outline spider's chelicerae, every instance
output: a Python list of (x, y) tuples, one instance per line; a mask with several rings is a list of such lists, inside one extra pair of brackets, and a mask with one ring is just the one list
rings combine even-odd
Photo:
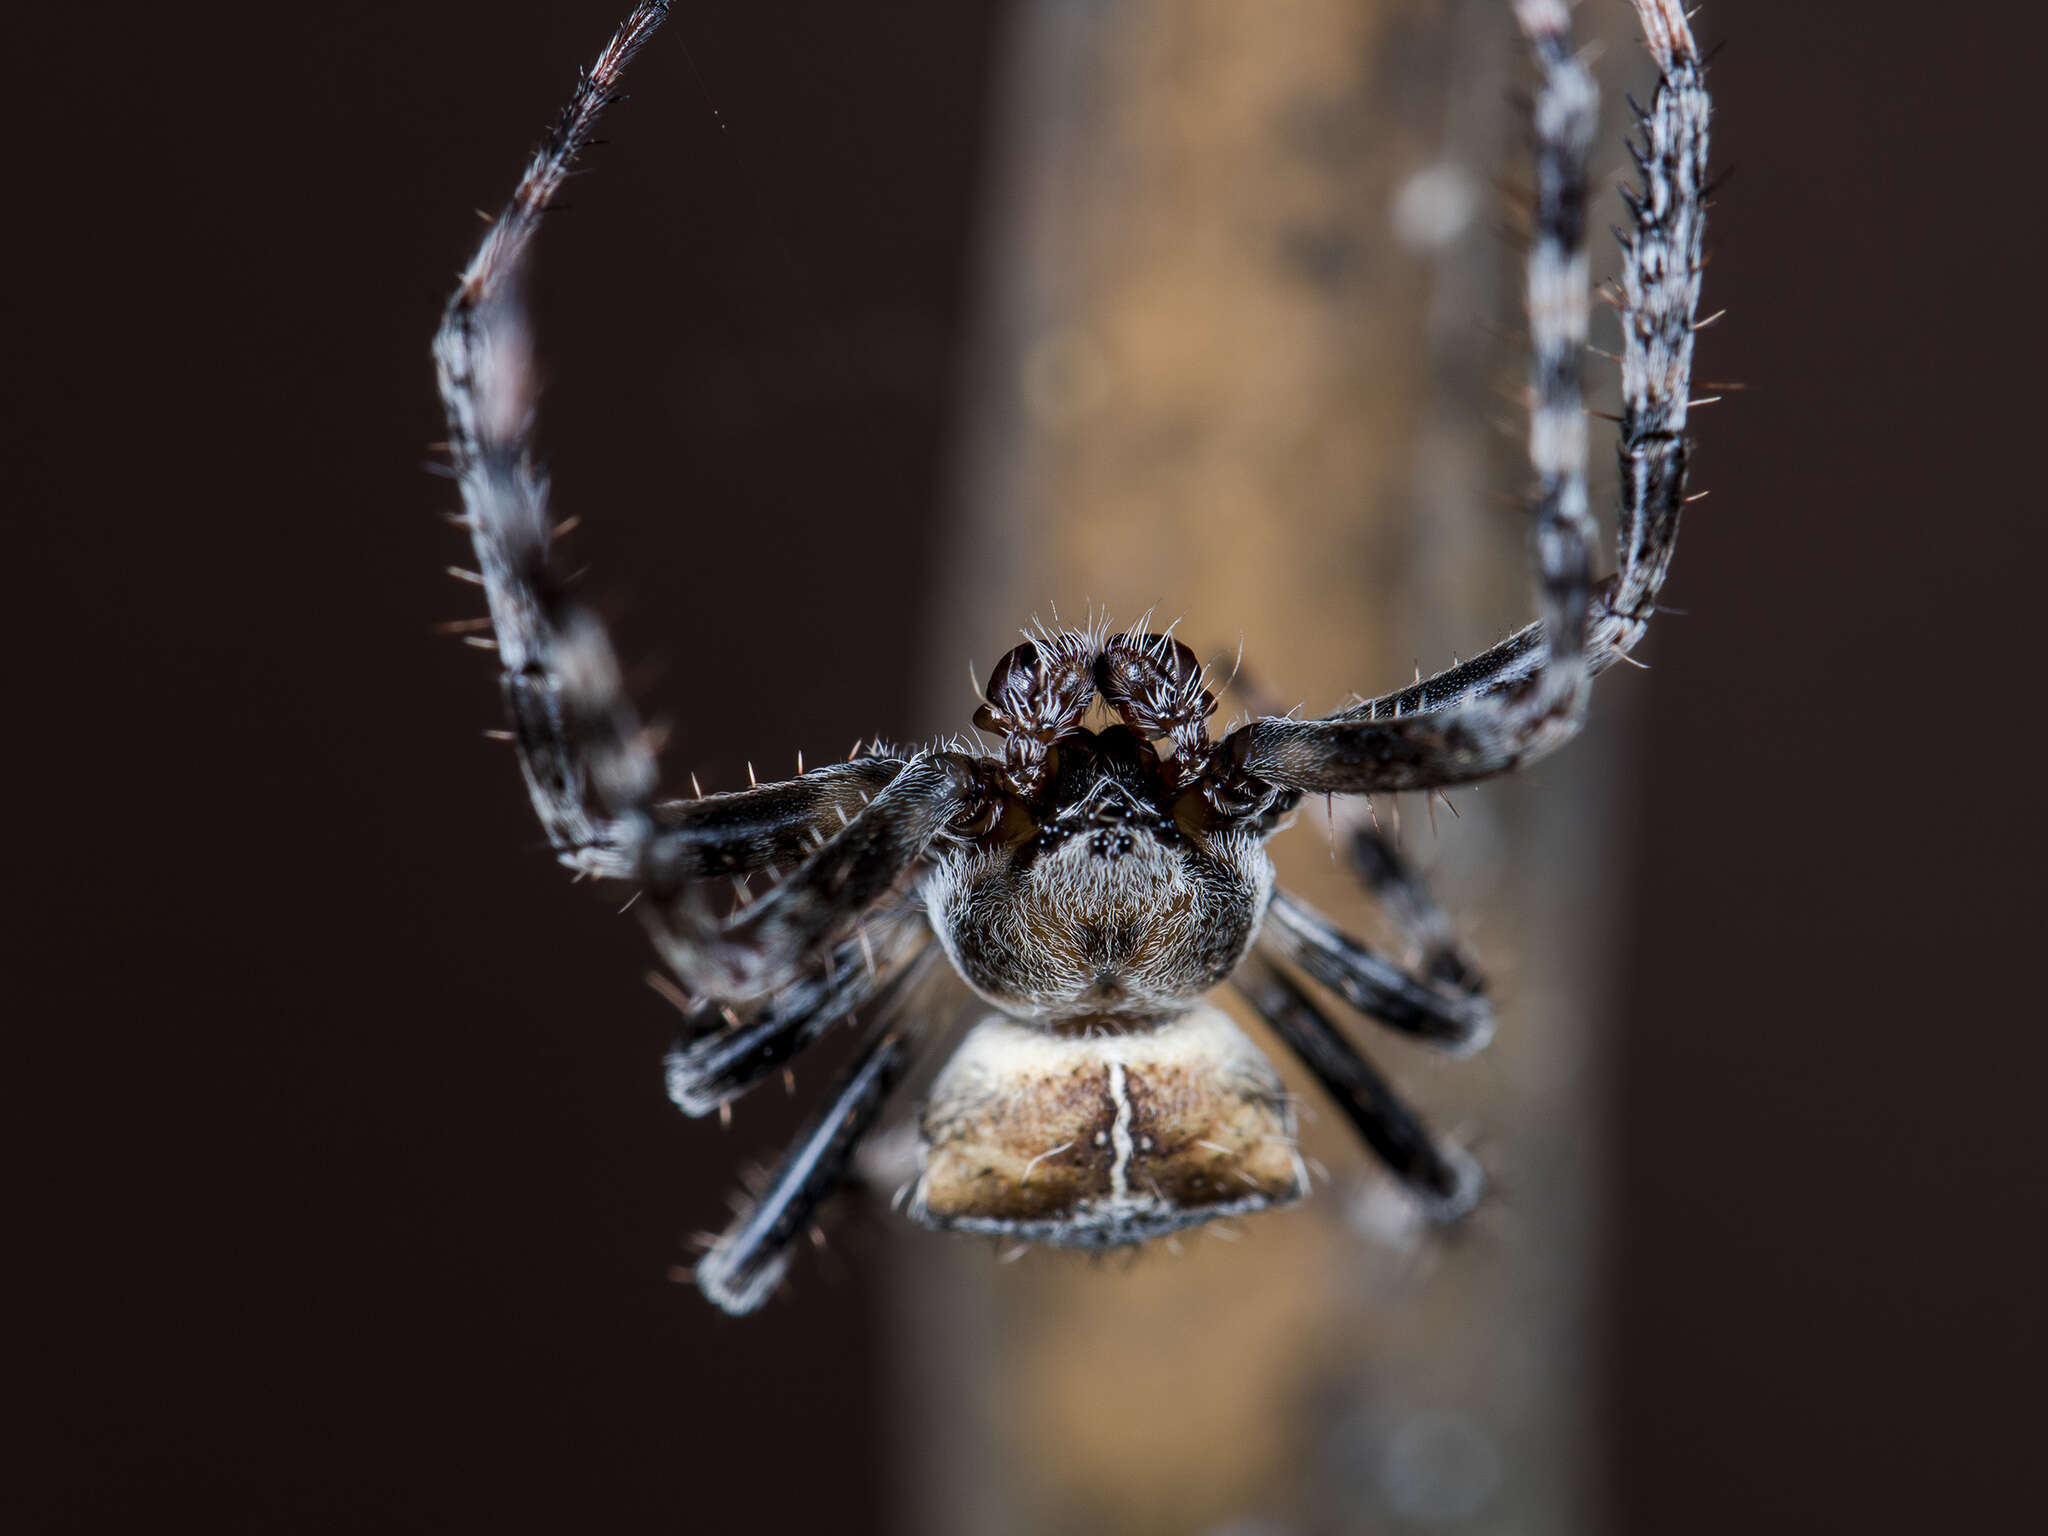
[[(1304, 796), (1435, 790), (1510, 772), (1560, 746), (1579, 729), (1593, 676), (1627, 655), (1643, 635), (1671, 560), (1685, 490), (1688, 389), (1701, 260), (1708, 104), (1697, 50), (1678, 0), (1634, 0), (1661, 79), (1631, 147), (1640, 171), (1615, 299), (1622, 321), (1617, 570), (1595, 579), (1580, 371), (1587, 336), (1586, 171), (1598, 93), (1570, 46), (1566, 0), (1512, 0), (1534, 61), (1535, 206), (1526, 295), (1532, 348), (1529, 509), (1541, 618), (1468, 662), (1318, 719), (1254, 718), (1212, 740), (1210, 678), (1171, 634), (1041, 629), (994, 667), (973, 720), (1001, 752), (867, 743), (844, 762), (736, 793), (662, 800), (649, 738), (624, 694), (610, 642), (551, 562), (547, 488), (532, 459), (534, 368), (516, 281), (536, 226), (666, 4), (639, 4), (587, 74), (461, 279), (435, 343), (440, 388), (518, 753), (535, 810), (561, 861), (581, 875), (628, 883), (659, 952), (690, 1001), (689, 1027), (667, 1064), (672, 1098), (693, 1116), (723, 1109), (842, 1021), (861, 1020), (866, 1043), (785, 1160), (694, 1269), (703, 1293), (735, 1314), (763, 1304), (907, 1067), (915, 1034), (943, 1012), (935, 950), (985, 1006), (931, 1084), (919, 1121), (921, 1166), (906, 1209), (929, 1226), (1097, 1250), (1298, 1199), (1307, 1186), (1290, 1102), (1272, 1065), (1206, 996), (1226, 981), (1239, 990), (1431, 1217), (1451, 1222), (1472, 1208), (1484, 1182), (1472, 1157), (1427, 1130), (1323, 1013), (1297, 972), (1369, 1018), (1455, 1053), (1478, 1049), (1494, 1027), (1481, 984), (1436, 905), (1377, 834), (1358, 833), (1349, 851), (1420, 957), (1411, 970), (1367, 948), (1276, 886), (1265, 846)], [(734, 912), (713, 901), (729, 879), (760, 874), (773, 885)]]

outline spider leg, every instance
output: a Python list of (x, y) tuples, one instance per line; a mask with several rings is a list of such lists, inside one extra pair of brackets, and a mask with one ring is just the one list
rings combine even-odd
[(1275, 887), (1258, 940), (1259, 947), (1276, 951), (1359, 1011), (1397, 1031), (1461, 1056), (1477, 1052), (1489, 1042), (1494, 1030), (1493, 1010), (1469, 979), (1463, 986), (1416, 978), (1393, 961), (1346, 935), (1323, 915), (1285, 891)]
[(1361, 1053), (1281, 970), (1254, 954), (1233, 974), (1232, 983), (1345, 1113), (1374, 1154), (1405, 1185), (1431, 1219), (1445, 1224), (1461, 1218), (1477, 1204), (1486, 1182), (1475, 1158), (1451, 1142), (1438, 1140)]
[(1312, 792), (1360, 793), (1450, 786), (1503, 773), (1554, 750), (1579, 730), (1590, 678), (1626, 655), (1645, 631), (1670, 564), (1683, 505), (1687, 447), (1684, 437), (1703, 241), (1708, 105), (1699, 56), (1678, 0), (1635, 0), (1661, 81), (1649, 109), (1640, 115), (1642, 191), (1629, 197), (1634, 232), (1623, 235), (1621, 489), (1616, 574), (1596, 586), (1590, 580), (1591, 521), (1584, 494), (1585, 431), (1579, 396), (1578, 358), (1586, 332), (1585, 159), (1593, 118), (1593, 83), (1569, 53), (1563, 0), (1516, 0), (1516, 12), (1537, 61), (1537, 228), (1529, 259), (1528, 302), (1534, 355), (1530, 455), (1536, 482), (1534, 544), (1543, 618), (1469, 661), (1417, 684), (1312, 721), (1261, 718), (1233, 733), (1223, 755), (1227, 768), (1278, 786)]
[(953, 754), (921, 754), (902, 767), (887, 786), (775, 888), (722, 922), (709, 917), (701, 889), (659, 861), (665, 847), (655, 842), (642, 872), (649, 898), (638, 903), (656, 946), (684, 986), (695, 995), (730, 1000), (758, 998), (789, 984), (827, 957), (828, 949), (867, 911), (891, 895), (919, 863), (935, 837), (975, 803), (980, 791), (973, 761)]
[(835, 1087), (827, 1103), (809, 1121), (761, 1194), (742, 1211), (695, 1267), (696, 1283), (706, 1297), (729, 1314), (742, 1315), (759, 1309), (786, 1273), (793, 1242), (808, 1230), (816, 1213), (843, 1180), (858, 1143), (868, 1134), (906, 1064), (904, 1034), (888, 1030), (869, 1043)]
[(655, 774), (652, 749), (622, 689), (615, 657), (600, 623), (571, 598), (549, 559), (551, 529), (546, 482), (534, 463), (532, 440), (536, 379), (527, 320), (516, 289), (524, 253), (545, 212), (616, 89), (622, 70), (667, 14), (665, 2), (638, 5), (581, 80), (550, 134), (529, 163), (510, 201), (490, 227), (449, 302), (434, 344), (438, 383), (448, 421), (449, 446), (495, 635), (505, 697), (529, 794), (548, 838), (563, 863), (585, 875), (631, 876), (648, 829)]
[(1474, 999), (1485, 991), (1485, 983), (1459, 939), (1451, 919), (1387, 837), (1371, 825), (1353, 829), (1347, 851), (1354, 871), (1415, 949), (1418, 971), (1434, 985)]
[(752, 1019), (734, 1019), (729, 1010), (709, 1003), (693, 1011), (684, 1035), (666, 1058), (669, 1097), (687, 1114), (701, 1117), (725, 1106), (792, 1059), (883, 990), (913, 985), (935, 951), (921, 917), (875, 924), (878, 938), (843, 942), (834, 949), (824, 972), (803, 977), (774, 995)]
[(1642, 143), (1630, 146), (1641, 171), (1642, 189), (1628, 195), (1634, 230), (1620, 236), (1625, 254), (1622, 282), (1623, 349), (1621, 371), (1623, 417), (1618, 448), (1622, 489), (1617, 541), (1619, 570), (1607, 605), (1621, 631), (1614, 644), (1630, 648), (1647, 625), (1671, 563), (1685, 494), (1692, 359), (1703, 264), (1709, 104), (1702, 63), (1680, 0), (1636, 0), (1650, 51), (1661, 72), (1649, 109), (1637, 112)]
[(650, 866), (665, 871), (670, 879), (693, 880), (748, 873), (798, 860), (814, 851), (816, 836), (836, 831), (858, 813), (902, 771), (902, 760), (878, 755), (812, 769), (798, 779), (684, 801), (667, 801), (653, 807), (654, 829), (647, 856)]
[[(549, 494), (533, 454), (535, 375), (527, 318), (517, 290), (523, 258), (540, 220), (614, 94), (624, 67), (665, 17), (665, 3), (638, 5), (585, 76), (464, 273), (446, 309), (434, 348), (451, 449), (499, 655), (503, 686), (530, 798), (558, 859), (581, 874), (643, 881), (649, 900), (640, 903), (669, 964), (694, 995), (757, 997), (794, 981), (864, 909), (888, 894), (962, 802), (973, 776), (951, 761), (920, 754), (908, 766), (889, 757), (864, 759), (742, 794), (657, 806), (653, 745), (625, 693), (614, 651), (600, 621), (573, 598), (550, 558)], [(712, 920), (692, 882), (713, 874), (743, 873), (801, 854), (806, 860), (776, 892), (727, 921)]]

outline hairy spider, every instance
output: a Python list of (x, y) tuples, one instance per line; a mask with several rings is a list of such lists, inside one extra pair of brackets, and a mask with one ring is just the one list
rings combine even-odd
[[(1484, 1182), (1474, 1159), (1426, 1129), (1295, 978), (1297, 970), (1367, 1017), (1457, 1054), (1479, 1049), (1494, 1028), (1482, 984), (1429, 895), (1375, 832), (1350, 839), (1351, 860), (1421, 955), (1412, 971), (1368, 949), (1275, 885), (1265, 846), (1303, 796), (1441, 789), (1512, 771), (1560, 746), (1580, 728), (1593, 676), (1628, 654), (1643, 635), (1671, 560), (1684, 495), (1689, 377), (1701, 261), (1708, 105), (1699, 58), (1679, 0), (1634, 0), (1661, 80), (1631, 150), (1641, 171), (1616, 299), (1623, 323), (1617, 571), (1595, 580), (1580, 370), (1587, 334), (1586, 173), (1598, 92), (1569, 45), (1566, 0), (1512, 0), (1534, 60), (1535, 207), (1526, 292), (1532, 347), (1529, 507), (1541, 618), (1469, 661), (1319, 719), (1255, 718), (1211, 740), (1212, 680), (1170, 632), (1040, 629), (994, 666), (973, 723), (1000, 740), (1000, 756), (948, 746), (861, 745), (847, 761), (737, 793), (661, 800), (651, 742), (623, 691), (611, 643), (551, 562), (547, 488), (532, 459), (535, 375), (517, 281), (528, 244), (631, 59), (664, 18), (666, 4), (640, 3), (594, 63), (460, 280), (434, 344), (439, 385), (521, 765), (535, 810), (561, 862), (582, 875), (630, 883), (656, 947), (687, 995), (690, 1025), (667, 1061), (671, 1097), (692, 1116), (720, 1110), (843, 1020), (865, 1019), (867, 1041), (787, 1157), (694, 1269), (704, 1295), (734, 1314), (762, 1305), (906, 1069), (915, 1026), (936, 1014), (934, 949), (986, 1006), (932, 1082), (919, 1124), (922, 1164), (907, 1209), (923, 1225), (1098, 1250), (1300, 1198), (1307, 1186), (1289, 1099), (1269, 1061), (1205, 995), (1229, 981), (1294, 1053), (1428, 1214), (1448, 1223), (1472, 1209)], [(760, 873), (773, 887), (729, 915), (712, 910), (713, 883)], [(1089, 729), (1098, 699), (1116, 723)]]

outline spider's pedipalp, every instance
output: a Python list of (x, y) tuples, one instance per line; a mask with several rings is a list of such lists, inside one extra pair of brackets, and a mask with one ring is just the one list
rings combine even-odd
[(1127, 633), (1106, 637), (1096, 657), (1093, 672), (1101, 696), (1132, 731), (1145, 738), (1167, 737), (1174, 743), (1173, 776), (1177, 783), (1191, 782), (1206, 765), (1212, 749), (1206, 723), (1217, 707), (1206, 673), (1195, 653), (1169, 632), (1138, 635)]
[(1036, 799), (1045, 789), (1049, 755), (1055, 743), (1079, 730), (1096, 695), (1091, 637), (1081, 632), (1046, 631), (1041, 627), (1037, 640), (1028, 639), (1005, 654), (992, 669), (984, 700), (972, 718), (976, 728), (997, 733), (1004, 742), (1004, 761), (1014, 791), (1026, 799)]

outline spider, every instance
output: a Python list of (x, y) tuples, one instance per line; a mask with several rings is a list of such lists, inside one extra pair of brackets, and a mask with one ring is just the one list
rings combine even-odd
[[(740, 792), (661, 799), (651, 739), (625, 695), (609, 638), (552, 562), (547, 486), (533, 459), (534, 366), (518, 281), (527, 247), (632, 58), (664, 19), (666, 3), (638, 4), (586, 74), (462, 276), (433, 346), (452, 457), (485, 596), (511, 729), (530, 798), (557, 858), (579, 876), (624, 882), (680, 992), (688, 1023), (667, 1064), (670, 1097), (692, 1116), (720, 1112), (842, 1021), (864, 1020), (865, 1042), (785, 1158), (693, 1269), (703, 1295), (735, 1315), (763, 1305), (905, 1073), (947, 964), (979, 1001), (978, 1015), (931, 1083), (917, 1122), (920, 1159), (907, 1214), (928, 1227), (1099, 1251), (1299, 1199), (1308, 1189), (1290, 1101), (1272, 1064), (1207, 995), (1228, 982), (1303, 1064), (1428, 1217), (1449, 1224), (1473, 1209), (1485, 1182), (1473, 1156), (1425, 1126), (1328, 1016), (1302, 976), (1357, 1013), (1453, 1054), (1479, 1050), (1494, 1028), (1482, 981), (1425, 888), (1374, 830), (1350, 837), (1351, 862), (1413, 946), (1412, 969), (1366, 947), (1276, 885), (1266, 846), (1304, 797), (1438, 790), (1514, 771), (1560, 746), (1580, 729), (1593, 676), (1627, 656), (1645, 632), (1671, 560), (1685, 494), (1689, 376), (1700, 280), (1708, 105), (1699, 57), (1679, 0), (1634, 0), (1661, 80), (1630, 147), (1640, 171), (1615, 299), (1622, 321), (1617, 570), (1595, 579), (1581, 379), (1590, 298), (1584, 222), (1598, 91), (1571, 48), (1565, 0), (1511, 0), (1534, 62), (1534, 224), (1525, 289), (1533, 354), (1529, 432), (1531, 540), (1541, 618), (1469, 661), (1317, 719), (1255, 717), (1212, 739), (1213, 678), (1172, 631), (1038, 628), (993, 667), (972, 720), (1000, 749), (864, 742), (844, 761)], [(713, 910), (712, 890), (760, 874), (771, 886), (732, 912)]]

